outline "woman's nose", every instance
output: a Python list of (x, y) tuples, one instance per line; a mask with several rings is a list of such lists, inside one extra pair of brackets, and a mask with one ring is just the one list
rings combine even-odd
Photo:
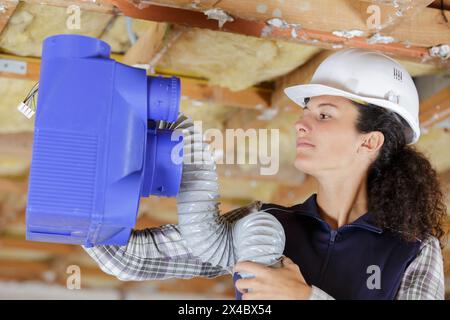
[(303, 132), (301, 133), (306, 133), (310, 131), (309, 126), (305, 120), (305, 118), (300, 118), (295, 124), (295, 126), (297, 133)]

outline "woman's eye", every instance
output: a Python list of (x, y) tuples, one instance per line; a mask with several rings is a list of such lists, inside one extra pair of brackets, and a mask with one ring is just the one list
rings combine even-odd
[(321, 120), (327, 119), (332, 117), (326, 114), (321, 113), (319, 117)]

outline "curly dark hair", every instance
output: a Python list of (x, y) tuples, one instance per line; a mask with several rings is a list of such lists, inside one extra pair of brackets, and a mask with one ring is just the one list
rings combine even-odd
[(356, 127), (361, 134), (379, 130), (384, 136), (384, 142), (377, 157), (368, 170), (368, 210), (374, 214), (376, 224), (380, 227), (399, 232), (404, 240), (409, 241), (423, 240), (430, 236), (436, 237), (443, 248), (446, 234), (445, 227), (445, 220), (447, 213), (444, 197), (437, 175), (436, 171), (424, 154), (418, 151), (412, 146), (407, 144), (407, 136), (405, 128), (410, 128), (405, 120), (392, 111), (371, 104), (365, 105), (352, 101), (357, 106), (358, 112)]

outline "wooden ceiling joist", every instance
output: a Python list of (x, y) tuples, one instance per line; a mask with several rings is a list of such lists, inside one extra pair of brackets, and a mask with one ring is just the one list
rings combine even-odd
[[(396, 1), (385, 1), (383, 5), (391, 6), (393, 10), (389, 10), (384, 14), (383, 21), (377, 29), (378, 32), (382, 32), (384, 34), (390, 34), (398, 25), (406, 20), (410, 19), (414, 17), (431, 4), (435, 0), (398, 0)], [(380, 1), (378, 0), (363, 0), (379, 7)]]
[(0, 239), (0, 249), (3, 248), (14, 249), (19, 250), (42, 251), (57, 254), (63, 255), (81, 252), (77, 246), (52, 243), (36, 242), (32, 241), (28, 241), (23, 238), (8, 237), (2, 236)]
[[(372, 3), (366, 1), (352, 0), (326, 0), (310, 1), (301, 5), (295, 2), (286, 2), (282, 4), (275, 0), (268, 0), (262, 5), (259, 0), (240, 1), (226, 0), (220, 1), (220, 7), (213, 7), (218, 1), (202, 1), (193, 5), (191, 0), (174, 0), (138, 1), (134, 4), (127, 0), (103, 0), (103, 2), (113, 4), (118, 7), (124, 15), (136, 18), (162, 22), (166, 22), (193, 27), (212, 29), (258, 37), (291, 41), (331, 49), (347, 47), (357, 47), (380, 51), (393, 56), (420, 62), (425, 61), (448, 65), (448, 60), (430, 57), (429, 47), (445, 44), (450, 44), (450, 34), (446, 20), (450, 19), (450, 12), (427, 7), (423, 9), (423, 4), (428, 2), (418, 1), (421, 6), (420, 14), (411, 19), (399, 22), (389, 35), (393, 39), (380, 37), (376, 28), (369, 28), (367, 20), (369, 16), (367, 9)], [(204, 12), (212, 8), (220, 9), (223, 17), (231, 19), (220, 28), (217, 20), (211, 19)], [(381, 20), (388, 19), (389, 15), (397, 9), (393, 7), (380, 3)]]
[(16, 9), (19, 2), (18, 0), (0, 0), (0, 35), (6, 26), (7, 25), (10, 18), (13, 14)]
[[(436, 1), (428, 7), (432, 0), (399, 0), (394, 3), (372, 0), (320, 0), (301, 3), (281, 3), (276, 0), (269, 0), (262, 3), (258, 0), (252, 0), (236, 2), (235, 0), (205, 0), (201, 1), (181, 0), (69, 0), (50, 0), (43, 3), (39, 0), (21, 0), (25, 2), (62, 7), (77, 5), (83, 10), (115, 14), (120, 11), (127, 16), (149, 20), (237, 33), (258, 37), (287, 40), (316, 46), (328, 49), (334, 49), (346, 47), (359, 47), (378, 50), (390, 55), (413, 61), (434, 63), (443, 66), (450, 64), (447, 57), (430, 57), (429, 47), (450, 43), (450, 35), (447, 31), (450, 12), (442, 10), (446, 5), (437, 6)], [(226, 22), (223, 28), (219, 28), (217, 21), (206, 16), (206, 10), (218, 9), (220, 14), (231, 17), (234, 21)], [(376, 29), (369, 23), (371, 12), (368, 8), (374, 5), (379, 6), (380, 24)], [(266, 23), (275, 17), (280, 19), (270, 26)], [(351, 35), (353, 31), (361, 32), (362, 36)], [(386, 34), (378, 34), (386, 29), (391, 30)], [(392, 36), (392, 43), (384, 36)], [(9, 3), (17, 0), (1, 0)]]
[(166, 33), (168, 29), (168, 25), (163, 23), (159, 23), (151, 26), (144, 32), (126, 53), (123, 58), (123, 62), (128, 65), (143, 64), (148, 64), (163, 47), (163, 41)]
[(426, 129), (433, 127), (435, 125), (443, 122), (450, 118), (450, 86), (449, 86), (436, 93), (421, 103), (420, 108), (420, 122), (421, 128)]
[(16, 194), (25, 194), (28, 190), (28, 183), (25, 181), (16, 181), (11, 179), (0, 177), (0, 194), (5, 194), (9, 193)]
[[(10, 260), (0, 260), (0, 280), (5, 280), (10, 281), (14, 280), (18, 281), (37, 280), (47, 281), (49, 273), (50, 271), (55, 277), (55, 282), (65, 286), (68, 275), (66, 272), (66, 268), (73, 263), (69, 263), (55, 267), (54, 262), (36, 261)], [(95, 266), (82, 266), (81, 269), (82, 274), (81, 281), (83, 281), (83, 277), (94, 276), (103, 279), (115, 280), (114, 277), (105, 273), (99, 268)]]
[[(66, 289), (69, 274), (66, 269), (71, 265), (78, 265), (77, 260), (65, 261), (58, 260), (52, 261), (26, 261), (17, 259), (15, 260), (0, 260), (0, 281), (7, 281), (22, 282), (39, 280), (43, 282), (59, 285)], [(181, 294), (205, 294), (219, 298), (227, 297), (232, 298), (234, 294), (234, 289), (232, 280), (230, 276), (226, 275), (212, 279), (199, 277), (189, 279), (179, 279), (175, 278), (163, 281), (157, 280), (150, 280), (146, 282), (146, 287), (156, 291), (152, 295), (157, 297), (159, 293), (167, 294), (174, 293), (178, 296)], [(90, 266), (84, 265), (80, 267), (81, 276), (80, 281), (81, 289), (94, 288), (104, 285), (110, 289), (115, 289), (123, 291), (123, 295), (132, 294), (134, 287), (139, 286), (139, 282), (121, 281), (115, 277), (104, 272), (97, 266)]]
[(322, 61), (324, 61), (327, 57), (333, 53), (332, 51), (322, 51), (316, 55), (312, 58), (306, 63), (288, 74), (278, 78), (276, 81), (276, 86), (275, 90), (272, 95), (271, 104), (273, 106), (282, 109), (280, 110), (295, 109), (299, 107), (296, 104), (288, 98), (284, 92), (284, 88), (291, 86), (309, 83), (315, 71)]
[(4, 63), (13, 62), (23, 62), (26, 67), (26, 71), (24, 73), (8, 72), (0, 72), (0, 77), (10, 78), (15, 79), (32, 80), (39, 81), (40, 59), (36, 58), (26, 57), (15, 56), (6, 54), (0, 54), (0, 58)]
[(0, 149), (3, 154), (25, 157), (31, 157), (31, 151), (32, 147), (33, 135), (31, 132), (20, 132), (16, 133), (0, 133)]
[(450, 0), (435, 0), (428, 6), (430, 7), (443, 10), (450, 10)]
[(220, 105), (232, 106), (241, 108), (262, 110), (270, 107), (270, 102), (272, 90), (260, 87), (252, 87), (241, 91), (235, 92), (223, 87), (215, 86), (210, 86), (206, 80), (199, 80), (191, 78), (181, 78), (181, 88), (182, 96), (192, 100), (216, 103)]
[[(181, 80), (181, 96), (193, 100), (204, 102), (209, 102), (217, 104), (242, 108), (262, 110), (270, 107), (270, 102), (272, 91), (273, 90), (261, 87), (252, 87), (241, 91), (235, 92), (223, 87), (209, 85), (207, 80), (180, 76)], [(26, 62), (27, 69), (25, 74), (21, 74), (4, 72), (0, 72), (0, 77), (19, 79), (32, 80), (39, 81), (40, 59), (36, 58), (31, 58), (0, 54), (0, 59), (16, 61)], [(124, 59), (122, 55), (112, 55), (112, 58), (120, 62)], [(156, 69), (157, 74), (167, 75), (171, 74), (164, 70)]]

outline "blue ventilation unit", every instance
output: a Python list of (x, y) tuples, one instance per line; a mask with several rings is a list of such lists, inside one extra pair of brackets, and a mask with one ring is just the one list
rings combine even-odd
[(26, 240), (84, 245), (89, 247), (95, 245), (123, 245), (127, 243), (132, 229), (135, 225), (141, 196), (176, 196), (180, 184), (182, 165), (179, 161), (172, 161), (172, 149), (182, 141), (172, 138), (172, 132), (155, 126), (157, 121), (175, 122), (178, 116), (180, 97), (180, 80), (175, 77), (168, 78), (147, 76), (145, 70), (131, 67), (110, 59), (110, 46), (104, 42), (94, 38), (76, 35), (56, 35), (44, 40), (29, 185), (28, 201), (26, 211)]

